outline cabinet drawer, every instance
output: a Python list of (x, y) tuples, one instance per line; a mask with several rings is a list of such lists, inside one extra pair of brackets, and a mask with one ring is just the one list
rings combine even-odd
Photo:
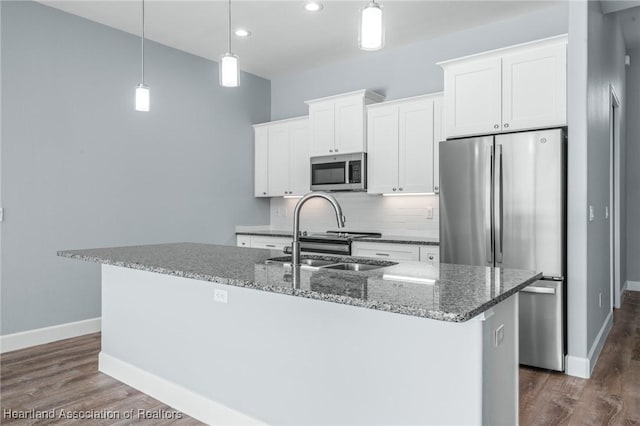
[(426, 262), (434, 264), (439, 264), (439, 246), (428, 245), (430, 246), (421, 246), (419, 251), (420, 255), (420, 262)]
[(417, 261), (419, 260), (419, 247), (414, 245), (379, 243), (359, 243), (355, 242), (352, 247), (352, 255), (355, 256), (394, 260)]
[(272, 249), (277, 250), (281, 250), (285, 247), (291, 245), (292, 240), (288, 238), (279, 238), (263, 237), (255, 236), (251, 238), (251, 247), (254, 248)]
[(251, 247), (251, 236), (247, 235), (237, 235), (237, 246), (242, 247)]

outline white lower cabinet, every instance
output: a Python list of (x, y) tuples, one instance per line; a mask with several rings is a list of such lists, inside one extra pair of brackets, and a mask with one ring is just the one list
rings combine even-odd
[(439, 246), (435, 245), (428, 245), (426, 246), (420, 246), (419, 251), (419, 258), (421, 262), (426, 262), (431, 264), (435, 266), (439, 264)]
[(292, 239), (287, 237), (279, 237), (257, 236), (241, 235), (237, 235), (237, 246), (242, 247), (261, 248), (266, 249), (279, 250), (283, 250), (287, 246), (291, 246)]
[(415, 245), (407, 244), (364, 242), (354, 242), (352, 245), (352, 255), (362, 257), (377, 258), (382, 260), (399, 261), (419, 261), (419, 246)]

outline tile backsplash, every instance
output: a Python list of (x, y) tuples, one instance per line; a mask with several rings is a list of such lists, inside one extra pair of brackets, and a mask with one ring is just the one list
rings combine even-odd
[[(384, 196), (353, 192), (331, 193), (339, 202), (346, 217), (346, 229), (352, 231), (369, 231), (380, 232), (387, 235), (437, 237), (439, 233), (439, 197), (435, 195), (405, 196)], [(323, 231), (337, 229), (334, 210), (326, 200), (320, 199), (314, 199), (307, 202), (302, 209), (300, 229), (307, 231)], [(292, 229), (294, 207), (299, 199), (272, 198), (270, 206), (270, 224), (272, 229)]]

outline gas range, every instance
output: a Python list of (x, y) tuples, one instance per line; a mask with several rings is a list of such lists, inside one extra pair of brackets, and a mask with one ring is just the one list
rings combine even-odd
[(363, 238), (380, 238), (382, 234), (371, 232), (351, 232), (327, 231), (323, 233), (304, 234), (300, 236), (301, 251), (305, 252), (331, 254), (351, 255), (351, 243), (355, 240)]

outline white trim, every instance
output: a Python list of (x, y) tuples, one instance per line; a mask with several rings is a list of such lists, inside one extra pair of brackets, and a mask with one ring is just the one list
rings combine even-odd
[(303, 116), (294, 117), (278, 120), (266, 122), (251, 125), (255, 128), (271, 125), (278, 124), (282, 124), (292, 122), (308, 120), (310, 116), (307, 115)]
[(367, 105), (366, 106), (367, 109), (372, 109), (378, 107), (384, 107), (390, 105), (421, 100), (431, 99), (435, 101), (435, 98), (443, 98), (445, 92), (438, 92), (420, 95), (410, 97), (391, 100), (386, 101)]
[(481, 57), (485, 55), (489, 56), (490, 55), (501, 56), (505, 54), (508, 54), (517, 49), (533, 47), (538, 48), (559, 44), (568, 44), (568, 34), (560, 34), (562, 35), (553, 36), (546, 38), (526, 42), (514, 45), (504, 47), (482, 52), (476, 53), (461, 57), (454, 58), (438, 62), (435, 64), (442, 67), (458, 61)]
[(319, 102), (331, 101), (345, 97), (359, 95), (363, 95), (367, 99), (373, 100), (375, 102), (381, 102), (385, 100), (385, 96), (381, 94), (368, 89), (363, 89), (359, 90), (349, 92), (337, 94), (320, 98), (304, 101), (308, 105)]
[(625, 287), (627, 290), (634, 291), (640, 291), (640, 282), (638, 281), (633, 281), (627, 280), (629, 281), (626, 281)]
[(589, 362), (588, 358), (579, 357), (567, 355), (565, 358), (565, 373), (568, 375), (583, 378), (590, 378), (590, 373)]
[(598, 359), (607, 337), (613, 325), (613, 313), (609, 312), (588, 354), (587, 358), (573, 356), (567, 355), (565, 358), (565, 371), (567, 375), (583, 378), (590, 378)]
[(0, 336), (0, 353), (8, 352), (70, 338), (101, 331), (101, 317), (91, 319), (68, 323), (21, 332)]
[(99, 371), (112, 377), (192, 417), (207, 424), (234, 425), (261, 425), (265, 424), (249, 416), (203, 396), (170, 381), (155, 375), (105, 353), (101, 352), (99, 356)]

